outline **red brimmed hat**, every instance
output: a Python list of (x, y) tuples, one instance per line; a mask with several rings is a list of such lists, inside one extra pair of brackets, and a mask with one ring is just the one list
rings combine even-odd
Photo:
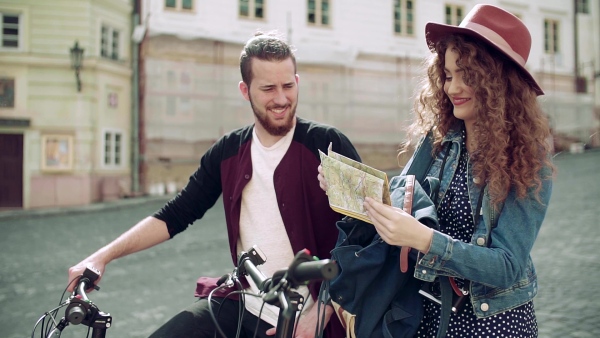
[(436, 43), (444, 37), (450, 34), (460, 34), (482, 39), (490, 45), (507, 56), (517, 64), (527, 78), (528, 82), (539, 96), (545, 94), (533, 77), (525, 67), (531, 48), (531, 36), (527, 28), (520, 19), (508, 12), (496, 6), (482, 4), (478, 4), (472, 9), (462, 21), (459, 26), (447, 25), (430, 22), (425, 25), (426, 39), (429, 48), (433, 50)]

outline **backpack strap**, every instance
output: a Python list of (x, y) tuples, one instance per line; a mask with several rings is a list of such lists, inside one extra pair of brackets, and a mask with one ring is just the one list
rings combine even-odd
[[(412, 215), (412, 210), (414, 190), (415, 180), (415, 175), (406, 175), (404, 202), (403, 210), (410, 215)], [(411, 250), (411, 247), (403, 246), (400, 253), (400, 266), (401, 272), (406, 273), (408, 269), (409, 254)]]
[(453, 296), (454, 291), (451, 285), (450, 278), (452, 277), (442, 276), (438, 276), (441, 292), (441, 307), (440, 322), (436, 338), (444, 338), (446, 334), (449, 324), (451, 313), (452, 312)]
[[(425, 138), (418, 147), (405, 168), (404, 173), (407, 178), (404, 205), (404, 209), (407, 213), (412, 214), (412, 187), (413, 189), (415, 179), (421, 183), (426, 179), (429, 170), (434, 161), (434, 157), (432, 156), (433, 146), (433, 132), (431, 129), (427, 134)], [(403, 246), (401, 249), (400, 258), (400, 268), (403, 273), (408, 272), (408, 259), (411, 248), (407, 246)]]
[[(404, 171), (404, 174), (407, 175), (407, 190), (408, 192), (409, 175), (414, 175), (419, 182), (424, 181), (430, 168), (434, 161), (432, 154), (433, 148), (433, 131), (430, 130), (423, 141), (416, 150)], [(455, 291), (452, 286), (450, 278), (445, 276), (438, 277), (441, 290), (441, 308), (440, 323), (437, 334), (437, 338), (441, 338), (445, 337), (449, 324), (453, 301), (453, 295)], [(400, 267), (402, 272), (408, 271), (408, 255), (411, 249), (405, 246), (401, 248), (400, 259)], [(445, 165), (446, 155), (440, 170), (440, 176), (443, 171)], [(405, 196), (405, 207), (407, 202)]]
[(430, 130), (427, 134), (425, 138), (417, 148), (414, 154), (409, 161), (403, 171), (403, 174), (408, 175), (415, 175), (417, 181), (421, 182), (425, 179), (430, 168), (434, 161), (432, 154), (433, 148), (433, 131)]

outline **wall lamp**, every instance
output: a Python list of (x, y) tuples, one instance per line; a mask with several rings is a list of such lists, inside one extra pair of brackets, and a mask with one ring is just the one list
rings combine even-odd
[(77, 82), (77, 89), (79, 93), (81, 90), (81, 82), (79, 74), (82, 66), (83, 57), (84, 49), (80, 48), (77, 41), (76, 40), (74, 45), (70, 50), (70, 55), (71, 59), (72, 69), (75, 69), (75, 73)]

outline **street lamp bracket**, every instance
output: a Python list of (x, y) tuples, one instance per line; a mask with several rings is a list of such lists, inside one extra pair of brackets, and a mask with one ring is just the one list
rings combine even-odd
[(77, 84), (77, 89), (79, 93), (81, 90), (80, 70), (82, 67), (84, 49), (80, 48), (77, 41), (76, 40), (74, 46), (70, 49), (71, 65), (75, 72)]

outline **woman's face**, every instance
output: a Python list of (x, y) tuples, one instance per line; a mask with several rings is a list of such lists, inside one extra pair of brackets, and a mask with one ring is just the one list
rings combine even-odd
[(444, 69), (445, 73), (444, 91), (450, 99), (454, 107), (453, 113), (455, 117), (464, 121), (468, 125), (473, 125), (476, 116), (474, 107), (475, 105), (475, 97), (473, 89), (464, 82), (464, 70), (457, 65), (457, 62), (459, 55), (454, 49), (454, 45), (450, 44), (445, 53), (445, 65)]

